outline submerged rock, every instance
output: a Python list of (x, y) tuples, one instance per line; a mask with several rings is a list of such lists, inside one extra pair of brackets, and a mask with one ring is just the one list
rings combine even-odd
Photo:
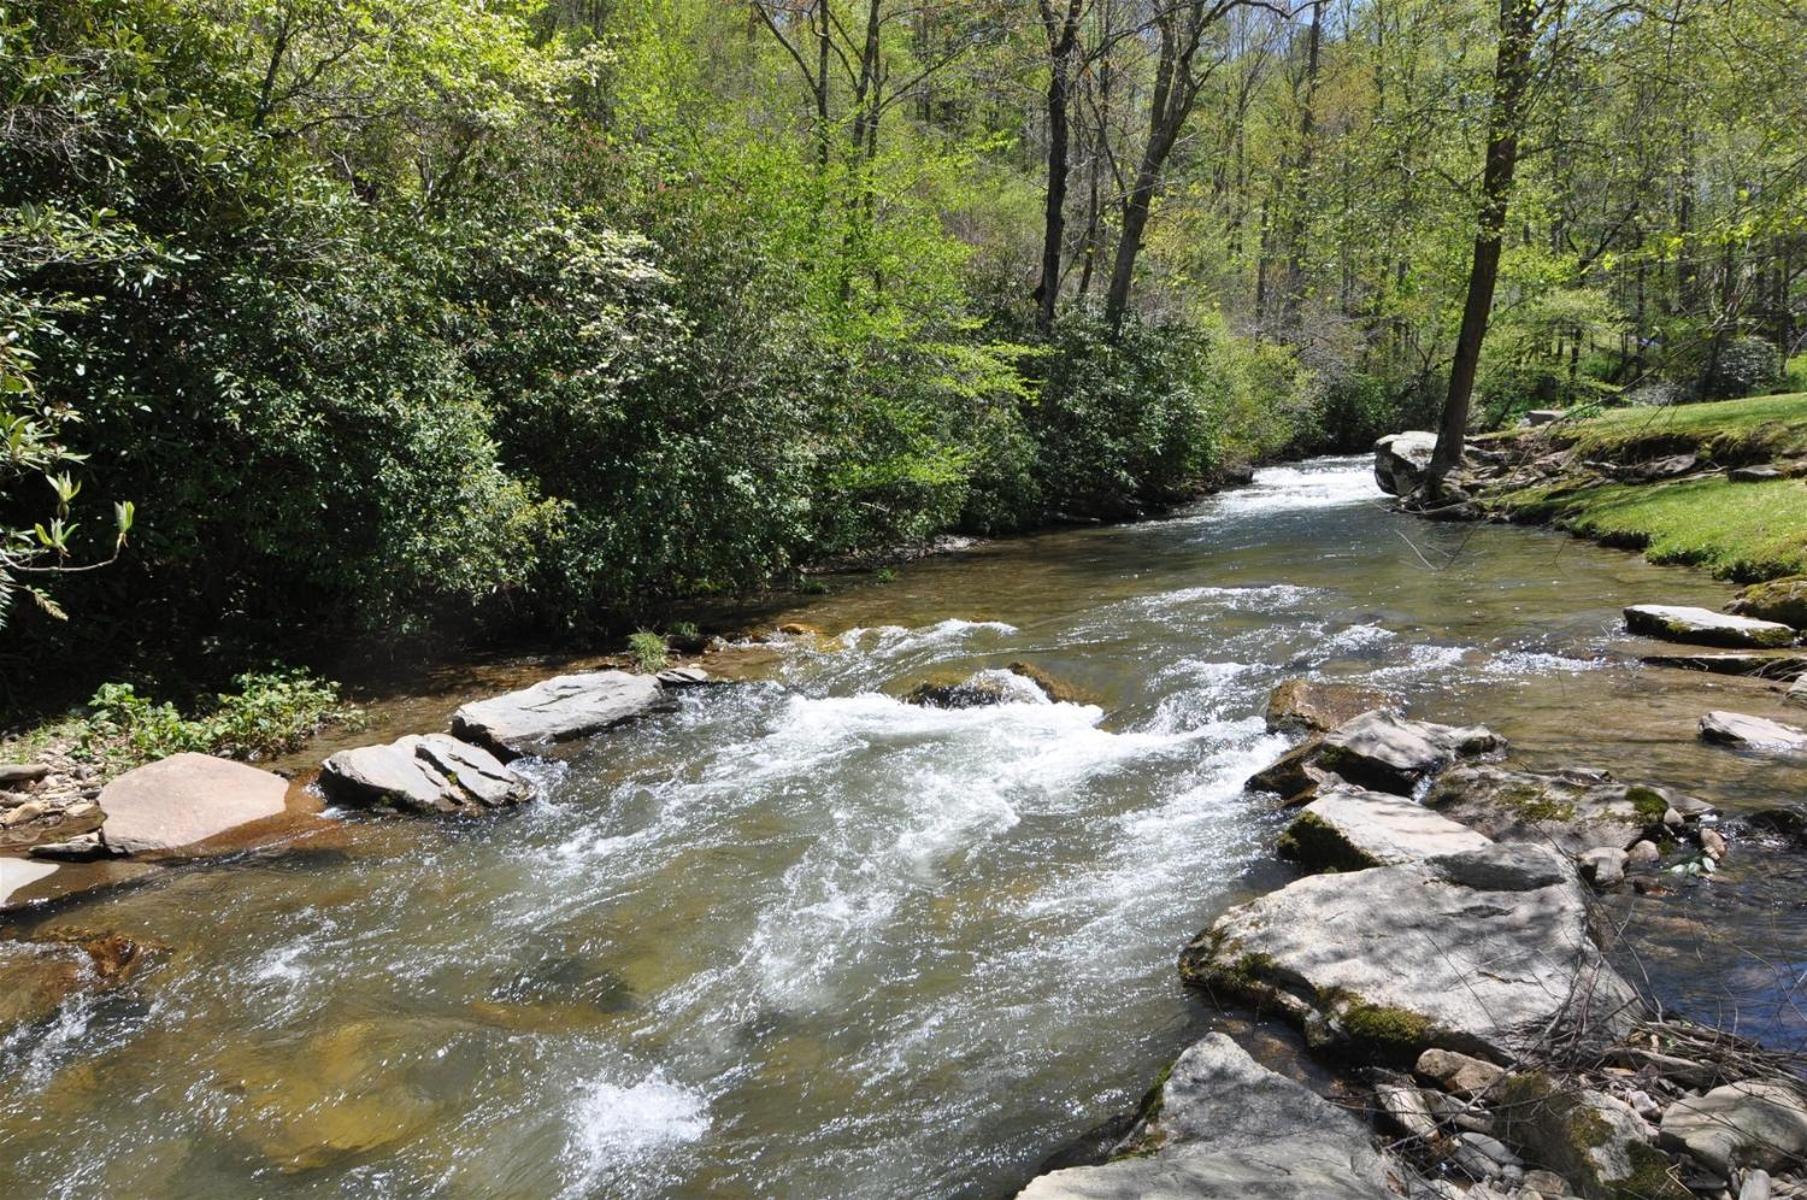
[(407, 736), (387, 745), (374, 745), (336, 753), (324, 762), (320, 778), (321, 789), (334, 801), (360, 806), (392, 807), (410, 811), (450, 813), (478, 811), (521, 803), (532, 795), (529, 782), (482, 748), (441, 734)]
[(1173, 1066), (1132, 1153), (1104, 1165), (1073, 1168), (1041, 1176), (1019, 1194), (1019, 1200), (1379, 1200), (1389, 1195), (1386, 1164), (1358, 1120), (1300, 1085), (1260, 1066), (1224, 1034), (1212, 1034), (1188, 1049)]
[(1703, 1096), (1682, 1098), (1665, 1110), (1661, 1120), (1662, 1143), (1685, 1151), (1722, 1176), (1729, 1177), (1734, 1169), (1753, 1167), (1778, 1171), (1807, 1157), (1807, 1106), (1794, 1088), (1775, 1082), (1745, 1081), (1714, 1088)]
[(106, 817), (99, 833), (111, 852), (129, 854), (167, 854), (185, 851), (202, 842), (243, 826), (284, 813), (288, 783), (279, 776), (238, 762), (197, 753), (180, 753), (135, 769), (115, 779), (102, 790), (98, 801)]
[(1795, 629), (1781, 623), (1722, 613), (1699, 607), (1655, 604), (1629, 606), (1623, 612), (1628, 632), (1666, 640), (1701, 645), (1762, 649), (1791, 646), (1796, 638)]
[(1325, 733), (1371, 710), (1384, 709), (1400, 709), (1402, 705), (1398, 697), (1377, 689), (1351, 684), (1320, 681), (1299, 678), (1284, 681), (1273, 689), (1266, 706), (1265, 721), (1268, 732), (1296, 732)]
[(1184, 980), (1211, 993), (1277, 1009), (1303, 1026), (1309, 1039), (1320, 1044), (1345, 1044), (1375, 1057), (1413, 1059), (1433, 1046), (1505, 1061), (1536, 1051), (1564, 1032), (1602, 1042), (1627, 1029), (1643, 1010), (1634, 990), (1605, 961), (1590, 935), (1586, 892), (1570, 863), (1554, 850), (1531, 845), (1495, 846), (1399, 866), (1308, 877), (1226, 913), (1192, 942), (1180, 960)]
[(1360, 870), (1370, 867), (1400, 864), (1491, 845), (1488, 837), (1439, 815), (1411, 799), (1339, 785), (1319, 792), (1282, 835), (1277, 847), (1281, 855), (1316, 870)]
[(1506, 742), (1483, 726), (1456, 727), (1406, 719), (1387, 711), (1377, 710), (1362, 714), (1333, 730), (1325, 737), (1318, 765), (1357, 785), (1409, 796), (1417, 785), (1461, 757), (1473, 757), (1503, 750)]
[(1764, 753), (1791, 755), (1807, 754), (1807, 730), (1758, 717), (1726, 711), (1713, 711), (1702, 717), (1699, 723), (1699, 736), (1709, 742), (1734, 746)]
[(459, 738), (482, 745), (504, 757), (513, 757), (608, 729), (647, 714), (675, 707), (656, 677), (611, 670), (555, 677), (518, 691), (464, 705), (453, 714), (452, 733)]
[(79, 993), (105, 991), (123, 983), (140, 968), (154, 949), (117, 934), (99, 934), (80, 930), (55, 932), (25, 939), (0, 940), (0, 1033), (16, 1025), (42, 1021), (54, 1015), (67, 1000)]
[(1668, 1157), (1651, 1145), (1643, 1119), (1625, 1102), (1595, 1090), (1561, 1086), (1547, 1075), (1533, 1072), (1510, 1077), (1498, 1088), (1496, 1128), (1500, 1137), (1534, 1164), (1560, 1174), (1579, 1195), (1594, 1200), (1690, 1200), (1691, 1192), (1672, 1176)]
[(1680, 654), (1655, 654), (1639, 656), (1643, 665), (1727, 675), (1783, 680), (1798, 680), (1807, 675), (1807, 653), (1796, 651), (1778, 651), (1766, 652), (1739, 651), (1735, 652)]
[(1423, 482), (1436, 446), (1437, 434), (1427, 431), (1407, 431), (1381, 437), (1375, 444), (1374, 471), (1377, 483), (1386, 492), (1395, 496), (1406, 496), (1417, 490)]

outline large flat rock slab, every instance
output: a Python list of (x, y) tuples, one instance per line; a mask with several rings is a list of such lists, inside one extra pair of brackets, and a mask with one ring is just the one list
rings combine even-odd
[(1279, 1009), (1302, 1026), (1310, 1040), (1322, 1045), (1342, 1045), (1374, 1057), (1409, 1061), (1427, 1048), (1445, 1048), (1505, 1062), (1533, 1053), (1564, 1032), (1598, 1040), (1624, 1033), (1643, 1011), (1634, 991), (1604, 960), (1590, 933), (1586, 891), (1574, 869), (1560, 853), (1545, 846), (1515, 845), (1451, 855), (1418, 863), (1306, 878), (1228, 912), (1197, 937), (1181, 957), (1182, 978), (1216, 996)]
[(464, 705), (453, 714), (452, 733), (460, 739), (479, 744), (507, 758), (533, 752), (558, 743), (600, 732), (647, 714), (672, 708), (673, 703), (656, 677), (611, 670), (555, 677), (516, 692)]
[(482, 748), (441, 734), (404, 737), (391, 744), (362, 747), (333, 754), (323, 765), (320, 781), (322, 791), (334, 801), (361, 806), (396, 808), (415, 812), (468, 813), (509, 806), (529, 799), (532, 790), (527, 780)]
[(1278, 848), (1282, 855), (1314, 870), (1355, 870), (1412, 862), (1458, 852), (1481, 849), (1491, 845), (1489, 837), (1449, 819), (1408, 798), (1348, 787), (1336, 787), (1323, 791), (1303, 809), (1281, 837)]
[(1661, 605), (1634, 605), (1622, 610), (1629, 632), (1671, 641), (1700, 645), (1758, 649), (1788, 647), (1796, 641), (1796, 631), (1788, 625), (1689, 606)]
[(1727, 711), (1711, 711), (1699, 721), (1699, 735), (1704, 740), (1766, 754), (1793, 756), (1807, 755), (1807, 730), (1763, 718)]
[(106, 817), (99, 834), (109, 850), (126, 854), (172, 854), (190, 850), (198, 844), (254, 822), (283, 814), (288, 783), (277, 775), (234, 761), (197, 753), (180, 753), (135, 769), (115, 779), (103, 789), (98, 801)]
[(1062, 1170), (1041, 1176), (1019, 1194), (1019, 1200), (1375, 1200), (1389, 1196), (1386, 1165), (1360, 1121), (1298, 1084), (1259, 1065), (1224, 1034), (1212, 1034), (1191, 1047), (1179, 1058), (1162, 1087), (1156, 1114), (1136, 1136), (1137, 1152), (1103, 1165)]

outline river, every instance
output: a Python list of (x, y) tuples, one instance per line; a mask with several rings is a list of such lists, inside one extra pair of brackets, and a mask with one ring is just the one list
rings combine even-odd
[[(1647, 671), (1614, 654), (1620, 605), (1643, 600), (1721, 605), (1728, 587), (1540, 530), (1425, 524), (1387, 513), (1364, 460), (1336, 459), (1261, 471), (1256, 482), (1159, 521), (997, 542), (908, 566), (893, 583), (854, 587), (785, 614), (833, 634), (726, 652), (711, 663), (742, 682), (686, 693), (680, 711), (601, 737), (586, 755), (534, 766), (544, 798), (516, 814), (473, 823), (353, 817), (333, 847), (232, 860), (52, 913), (48, 928), (116, 929), (169, 947), (131, 986), (65, 1007), (54, 1027), (14, 1031), (0, 1046), (0, 1196), (239, 1197), (992, 1197), (1012, 1194), (1051, 1152), (1126, 1109), (1209, 1015), (1177, 985), (1177, 950), (1226, 905), (1290, 878), (1268, 851), (1278, 820), (1241, 782), (1287, 747), (1258, 715), (1274, 682), (1303, 672), (1397, 688), (1429, 719), (1490, 722), (1531, 768), (1583, 764), (1680, 787), (1735, 808), (1802, 791), (1802, 774), (1697, 745), (1691, 723), (1708, 706), (1771, 713), (1775, 701), (1745, 682)], [(1759, 1033), (1798, 1036), (1787, 1002), (1803, 946), (1797, 877), (1783, 873), (1668, 898), (1647, 963), (1660, 993), (1697, 1009), (1728, 1000)], [(1018, 660), (1044, 667), (1090, 700), (945, 711), (907, 706), (893, 697), (923, 678), (956, 678)], [(1696, 938), (1735, 893), (1763, 956)]]

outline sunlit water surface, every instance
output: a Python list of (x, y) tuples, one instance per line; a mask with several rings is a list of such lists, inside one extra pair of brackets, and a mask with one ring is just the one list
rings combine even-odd
[[(1260, 705), (1277, 679), (1303, 673), (1373, 682), (1409, 694), (1421, 715), (1493, 723), (1532, 767), (1584, 764), (1678, 785), (1735, 807), (1801, 791), (1801, 774), (1697, 746), (1691, 724), (1706, 706), (1773, 712), (1774, 695), (1739, 682), (1649, 673), (1611, 656), (1620, 605), (1642, 599), (1722, 604), (1725, 587), (1543, 532), (1419, 524), (1386, 512), (1362, 460), (1276, 468), (1171, 520), (1003, 542), (905, 568), (896, 583), (848, 591), (787, 614), (838, 635), (741, 655), (742, 684), (687, 693), (680, 711), (604, 737), (575, 761), (534, 765), (545, 797), (517, 814), (471, 823), (356, 818), (342, 849), (211, 866), (55, 914), (50, 927), (125, 930), (171, 948), (132, 984), (0, 1043), (0, 1196), (983, 1197), (1010, 1195), (1052, 1151), (1129, 1107), (1206, 1016), (1176, 983), (1177, 949), (1226, 905), (1289, 877), (1267, 852), (1277, 821), (1240, 784), (1288, 744), (1263, 730)], [(1802, 956), (1798, 901), (1771, 878), (1662, 900), (1646, 962), (1671, 1002), (1731, 1009), (1762, 1032), (1790, 1035), (1786, 989)], [(892, 698), (922, 678), (953, 679), (1021, 659), (1051, 670), (1090, 699), (940, 712)], [(1729, 921), (1766, 946), (1761, 960), (1701, 933)]]

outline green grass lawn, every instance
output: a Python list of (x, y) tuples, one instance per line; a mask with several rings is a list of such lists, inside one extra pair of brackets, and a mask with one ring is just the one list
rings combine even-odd
[(1553, 428), (1551, 438), (1560, 444), (1576, 448), (1586, 457), (1620, 458), (1621, 454), (1704, 452), (1717, 463), (1762, 461), (1770, 457), (1807, 454), (1807, 392), (1717, 402), (1657, 407), (1635, 407), (1610, 410), (1593, 419)]
[[(1642, 548), (1652, 561), (1700, 566), (1720, 578), (1747, 583), (1807, 572), (1807, 482), (1797, 478), (1745, 485), (1719, 476), (1656, 484), (1599, 483), (1581, 487), (1560, 482), (1488, 498), (1519, 518), (1550, 521), (1578, 534), (1616, 545)], [(1627, 465), (1668, 454), (1694, 453), (1719, 466), (1807, 455), (1807, 393), (1670, 407), (1614, 409), (1593, 419), (1538, 432), (1553, 446), (1570, 450), (1577, 462), (1603, 459)]]

